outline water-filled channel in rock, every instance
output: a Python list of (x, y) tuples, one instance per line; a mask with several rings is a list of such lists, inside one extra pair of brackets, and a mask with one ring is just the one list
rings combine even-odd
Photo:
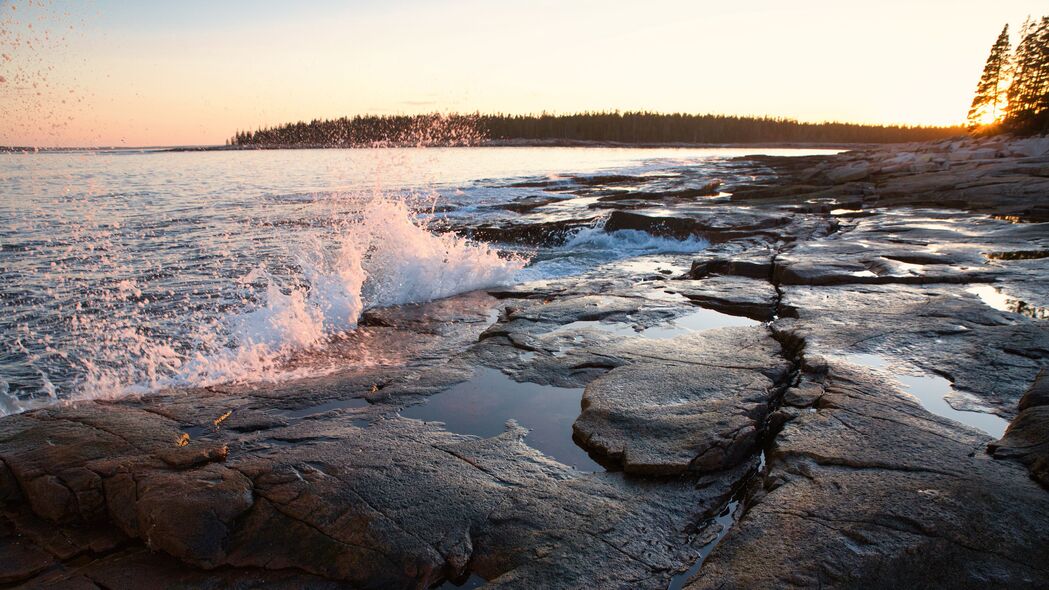
[(998, 310), (1019, 314), (1037, 320), (1049, 320), (1049, 307), (1039, 307), (1009, 296), (1002, 292), (1001, 288), (990, 285), (978, 285), (970, 287), (967, 291), (976, 295), (987, 305)]
[(347, 408), (358, 408), (366, 406), (369, 403), (364, 398), (350, 398), (346, 399), (332, 400), (315, 405), (286, 412), (287, 416), (292, 419), (301, 418), (308, 418), (336, 410)]
[(639, 334), (646, 338), (664, 339), (671, 338), (695, 331), (723, 327), (735, 327), (755, 326), (761, 323), (745, 317), (729, 315), (705, 308), (697, 308), (696, 310), (663, 324), (657, 325), (644, 330)]
[(483, 437), (493, 437), (505, 431), (507, 421), (513, 419), (530, 431), (524, 443), (563, 463), (581, 471), (604, 471), (603, 467), (590, 458), (586, 452), (572, 441), (572, 424), (579, 415), (583, 389), (579, 388), (564, 388), (525, 382), (516, 382), (498, 370), (480, 366), (471, 379), (430, 397), (424, 403), (407, 408), (401, 412), (401, 416), (420, 420), (443, 422), (449, 431)]
[(697, 574), (705, 560), (734, 525), (741, 512), (741, 503), (737, 500), (733, 500), (714, 518), (714, 522), (719, 528), (714, 539), (708, 542), (699, 549), (699, 554), (696, 561), (689, 569), (674, 576), (669, 583), (667, 590), (681, 590), (688, 581)]

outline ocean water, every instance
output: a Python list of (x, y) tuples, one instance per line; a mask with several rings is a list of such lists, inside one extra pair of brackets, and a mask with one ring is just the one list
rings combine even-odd
[[(752, 153), (802, 155), (815, 150), (547, 148), (502, 147), (206, 152), (117, 151), (0, 154), (0, 415), (58, 399), (114, 396), (171, 387), (282, 379), (295, 375), (284, 363), (290, 354), (320, 348), (353, 328), (364, 309), (443, 298), (468, 291), (590, 270), (603, 263), (642, 254), (698, 251), (703, 240), (677, 242), (637, 232), (604, 233), (599, 217), (553, 245), (536, 248), (475, 242), (445, 229), (504, 221), (518, 215), (500, 206), (522, 198), (549, 197), (557, 202), (524, 217), (561, 220), (579, 214), (592, 197), (558, 190), (559, 183), (625, 173), (648, 179), (684, 178), (684, 183), (733, 178), (731, 157)], [(349, 357), (334, 362), (363, 362)]]

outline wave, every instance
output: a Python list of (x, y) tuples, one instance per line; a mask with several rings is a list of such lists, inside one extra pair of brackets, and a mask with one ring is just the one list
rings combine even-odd
[(265, 286), (257, 295), (260, 303), (198, 330), (191, 353), (181, 355), (168, 345), (144, 341), (132, 352), (135, 367), (115, 370), (89, 366), (88, 377), (77, 397), (95, 398), (153, 390), (166, 387), (203, 386), (240, 381), (270, 381), (324, 371), (317, 367), (290, 369), (287, 365), (291, 356), (322, 347), (335, 337), (355, 328), (362, 313), (367, 309), (440, 299), (471, 291), (510, 284), (529, 260), (519, 255), (504, 256), (487, 244), (470, 241), (454, 234), (431, 232), (403, 199), (381, 196), (370, 199), (353, 217), (338, 224), (334, 232), (308, 234), (290, 254), (297, 270), (289, 277), (279, 278), (259, 267), (240, 280), (245, 286), (261, 282)]

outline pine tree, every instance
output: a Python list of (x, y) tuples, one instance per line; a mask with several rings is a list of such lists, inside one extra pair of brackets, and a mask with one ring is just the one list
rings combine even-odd
[(1017, 46), (1015, 57), (1015, 72), (1008, 93), (1009, 108), (1004, 121), (1005, 128), (1012, 132), (1021, 134), (1046, 133), (1049, 129), (1049, 17), (1043, 17), (1038, 23), (1027, 20), (1021, 30), (1021, 40)]
[(968, 116), (969, 129), (974, 129), (997, 121), (1005, 102), (1010, 66), (1010, 43), (1007, 23), (992, 47), (977, 87), (976, 92)]

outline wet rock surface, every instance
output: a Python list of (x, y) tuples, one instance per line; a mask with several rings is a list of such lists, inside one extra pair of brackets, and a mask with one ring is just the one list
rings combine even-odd
[(1049, 490), (1049, 369), (1043, 368), (1019, 402), (1019, 414), (1009, 426), (1002, 439), (991, 444), (988, 448), (994, 457), (1001, 459), (1013, 459), (1028, 467), (1033, 478)]
[[(602, 264), (579, 274), (419, 305), (373, 310), (334, 352), (356, 360), (339, 372), (278, 384), (238, 384), (44, 408), (0, 419), (0, 585), (83, 588), (421, 588), (479, 580), (497, 588), (634, 588), (877, 587), (1039, 588), (1049, 585), (1049, 333), (1046, 283), (1049, 247), (1047, 153), (1038, 142), (962, 141), (790, 159), (756, 157), (720, 162), (728, 182), (683, 168), (659, 174), (608, 174), (522, 181), (537, 193), (498, 209), (475, 228), (446, 222), (447, 229), (520, 247), (561, 242), (580, 228), (708, 241), (704, 251), (654, 253)], [(461, 426), (470, 407), (436, 402), (468, 385), (525, 393), (536, 387), (578, 411), (562, 428), (598, 467), (574, 468), (551, 453), (534, 421), (552, 406), (510, 416), (494, 434)], [(1011, 421), (1003, 435), (987, 433), (988, 416)], [(404, 417), (429, 407), (426, 421)], [(914, 384), (944, 386), (927, 395)], [(380, 349), (364, 363), (359, 351)]]
[(767, 469), (745, 513), (686, 588), (824, 587), (929, 588), (1034, 588), (1043, 586), (1049, 574), (1045, 523), (1049, 517), (1049, 495), (1014, 464), (994, 460), (983, 452), (987, 437), (929, 414), (897, 390), (845, 365), (831, 364), (822, 378), (823, 394), (812, 410), (791, 418), (776, 437), (767, 457)]
[(666, 345), (692, 353), (691, 359), (653, 360), (629, 364), (616, 368), (587, 385), (582, 401), (582, 412), (573, 426), (576, 438), (584, 448), (620, 464), (628, 474), (672, 475), (689, 471), (710, 472), (734, 466), (753, 455), (779, 384), (786, 380), (790, 367), (780, 354), (779, 345), (767, 333), (766, 327), (753, 328), (718, 328), (669, 340)]

